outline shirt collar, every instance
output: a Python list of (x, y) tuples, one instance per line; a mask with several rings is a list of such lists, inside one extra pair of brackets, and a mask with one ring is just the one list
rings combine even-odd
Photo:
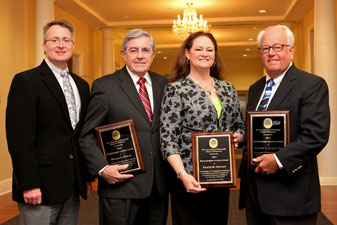
[(54, 75), (58, 77), (62, 75), (59, 75), (62, 73), (60, 72), (67, 71), (69, 74), (69, 70), (68, 67), (64, 70), (61, 69), (55, 65), (46, 58), (45, 57), (45, 61), (54, 74)]
[[(135, 85), (136, 85), (140, 77), (139, 75), (138, 77), (138, 75), (134, 73), (129, 70), (128, 66), (126, 66), (127, 70), (133, 81)], [(148, 72), (147, 71), (144, 77), (146, 79), (146, 83), (151, 87), (152, 87), (152, 82), (150, 76)]]
[[(277, 88), (281, 82), (284, 77), (286, 73), (292, 65), (292, 62), (291, 62), (287, 69), (280, 75), (272, 80), (274, 81), (274, 86)], [(266, 77), (266, 82), (270, 79), (272, 78), (267, 74)]]

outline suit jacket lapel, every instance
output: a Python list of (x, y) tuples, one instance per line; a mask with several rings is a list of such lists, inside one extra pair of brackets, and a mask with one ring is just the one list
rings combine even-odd
[(126, 67), (124, 66), (125, 67), (121, 70), (119, 79), (120, 81), (120, 87), (129, 98), (131, 103), (135, 106), (141, 115), (150, 123), (150, 122), (144, 108), (143, 103), (142, 103), (137, 90), (136, 89), (132, 79), (128, 73)]
[(48, 88), (55, 97), (59, 105), (63, 112), (65, 117), (68, 122), (69, 126), (71, 127), (70, 117), (69, 114), (66, 101), (61, 87), (58, 82), (55, 76), (51, 70), (48, 66), (45, 61), (43, 61), (40, 66), (41, 76), (42, 74), (42, 79)]
[(296, 79), (295, 72), (296, 74), (297, 69), (293, 64), (286, 73), (279, 86), (271, 101), (268, 106), (268, 110), (275, 110), (282, 102), (292, 90), (294, 87), (294, 82)]
[(263, 93), (266, 81), (265, 79), (267, 79), (264, 76), (263, 78), (259, 80), (249, 93), (249, 99), (247, 107), (247, 111), (254, 111), (256, 108), (262, 94)]

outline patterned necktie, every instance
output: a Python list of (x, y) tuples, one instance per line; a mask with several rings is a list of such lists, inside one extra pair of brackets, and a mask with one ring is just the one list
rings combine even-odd
[(151, 123), (152, 121), (152, 110), (148, 94), (145, 84), (146, 80), (145, 78), (140, 78), (137, 82), (140, 86), (139, 91), (139, 95), (144, 107), (148, 117)]
[(268, 103), (269, 102), (272, 91), (272, 86), (273, 88), (274, 83), (273, 79), (269, 79), (267, 82), (267, 84), (264, 95), (259, 105), (257, 110), (260, 111), (265, 111), (267, 109)]
[(71, 120), (71, 122), (73, 129), (75, 129), (77, 122), (77, 117), (75, 99), (74, 94), (70, 83), (69, 76), (67, 71), (62, 71), (60, 75), (62, 76), (63, 80), (63, 90), (66, 101), (68, 108), (69, 115)]

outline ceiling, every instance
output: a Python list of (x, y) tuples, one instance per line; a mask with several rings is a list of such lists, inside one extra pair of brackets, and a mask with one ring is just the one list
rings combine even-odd
[[(314, 7), (314, 0), (188, 0), (190, 1), (182, 0), (56, 0), (55, 4), (66, 11), (86, 22), (94, 27), (100, 28), (113, 27), (121, 40), (129, 30), (135, 28), (142, 28), (148, 31), (154, 38), (158, 52), (157, 57), (170, 59), (174, 57), (177, 49), (181, 44), (183, 40), (177, 36), (172, 32), (172, 25), (173, 19), (176, 19), (178, 14), (182, 15), (187, 2), (191, 2), (198, 15), (202, 14), (210, 26), (210, 31), (215, 37), (220, 47), (220, 53), (223, 58), (256, 58), (260, 56), (256, 46), (256, 37), (259, 31), (267, 26), (277, 24), (285, 24), (290, 26), (298, 21)], [(258, 13), (262, 9), (267, 11), (264, 13)]]

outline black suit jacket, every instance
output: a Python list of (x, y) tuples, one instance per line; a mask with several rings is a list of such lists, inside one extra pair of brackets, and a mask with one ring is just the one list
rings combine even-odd
[(11, 85), (8, 97), (6, 116), (6, 125), (8, 148), (12, 158), (13, 170), (13, 200), (23, 202), (23, 191), (34, 188), (40, 187), (42, 192), (42, 204), (52, 204), (61, 203), (67, 200), (73, 192), (75, 187), (84, 198), (86, 198), (86, 184), (88, 173), (86, 168), (84, 159), (79, 150), (78, 145), (78, 140), (80, 128), (86, 111), (89, 95), (89, 87), (87, 82), (74, 74), (71, 75), (77, 86), (81, 100), (81, 109), (79, 122), (74, 132), (71, 124), (66, 101), (62, 89), (53, 73), (44, 60), (39, 66), (30, 70), (17, 74), (14, 78)]
[[(240, 208), (244, 207), (244, 198), (247, 191), (254, 191), (250, 188), (256, 186), (257, 200), (263, 212), (269, 215), (290, 216), (296, 216), (314, 213), (320, 211), (320, 186), (318, 172), (317, 159), (316, 157), (326, 144), (329, 138), (330, 118), (328, 88), (325, 80), (320, 77), (307, 73), (298, 69), (292, 65), (287, 72), (270, 103), (267, 110), (290, 110), (291, 128), (291, 142), (284, 148), (279, 150), (276, 154), (284, 168), (280, 170), (275, 174), (267, 175), (256, 174), (252, 171), (248, 172), (246, 167), (247, 163), (245, 156), (242, 162), (242, 176), (240, 202)], [(264, 90), (265, 83), (266, 79), (263, 77), (249, 88), (249, 98), (247, 106), (247, 110), (254, 111)], [(247, 185), (247, 176), (255, 176), (255, 184)]]
[(94, 127), (105, 125), (130, 119), (134, 119), (136, 129), (144, 162), (147, 172), (138, 174), (132, 178), (120, 183), (110, 185), (104, 179), (100, 177), (99, 182), (98, 192), (100, 196), (111, 198), (117, 198), (140, 199), (148, 197), (150, 194), (155, 181), (160, 195), (167, 195), (166, 176), (166, 166), (160, 154), (159, 143), (159, 127), (160, 107), (163, 91), (167, 83), (167, 79), (153, 72), (149, 72), (152, 83), (154, 104), (153, 111), (153, 120), (152, 124), (150, 123), (135, 86), (125, 66), (123, 69), (119, 70), (114, 73), (95, 80), (92, 86), (92, 90), (88, 110), (81, 133), (80, 142), (81, 149), (87, 160), (89, 170), (92, 175), (97, 175), (100, 170), (108, 164), (105, 158), (98, 147), (94, 131)]

